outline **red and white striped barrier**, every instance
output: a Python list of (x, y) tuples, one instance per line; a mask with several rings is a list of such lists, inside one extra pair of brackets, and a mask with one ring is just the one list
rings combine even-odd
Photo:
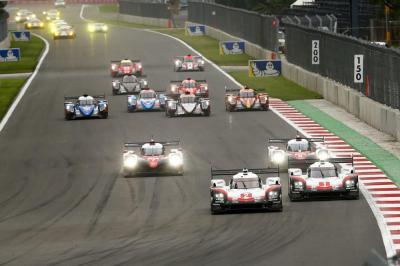
[(344, 141), (315, 122), (282, 100), (276, 99), (270, 99), (270, 107), (279, 115), (296, 127), (303, 133), (311, 137), (324, 137), (327, 148), (339, 157), (344, 157), (353, 156), (355, 170), (359, 177), (359, 182), (360, 188), (369, 204), (376, 218), (381, 231), (386, 250), (389, 256), (393, 256), (395, 253), (400, 254), (400, 188), (390, 179), (385, 175), (383, 171), (376, 166), (365, 157)]

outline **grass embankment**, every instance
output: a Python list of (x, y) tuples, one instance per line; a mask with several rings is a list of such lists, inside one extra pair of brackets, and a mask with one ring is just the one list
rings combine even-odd
[(12, 103), (14, 99), (17, 95), (20, 89), (25, 82), (25, 79), (0, 79), (0, 120), (1, 120), (7, 111), (9, 107)]
[(118, 4), (104, 4), (99, 6), (99, 11), (103, 13), (118, 13), (119, 11), (119, 9)]
[(219, 41), (215, 39), (208, 36), (191, 36), (185, 35), (185, 29), (163, 29), (158, 31), (179, 38), (204, 55), (204, 56), (218, 65), (223, 66), (244, 66), (248, 65), (248, 60), (254, 59), (252, 57), (246, 54), (238, 55), (219, 55)]
[(19, 42), (11, 41), (11, 48), (20, 48), (21, 52), (21, 60), (17, 62), (10, 62), (0, 63), (0, 74), (24, 73), (33, 72), (36, 66), (38, 60), (44, 47), (45, 47), (45, 43), (39, 38), (35, 36), (32, 36), (31, 41), (23, 42)]
[[(320, 95), (305, 88), (293, 82), (288, 80), (282, 76), (276, 77), (249, 77), (247, 71), (235, 71), (228, 73), (232, 76), (240, 83), (248, 86), (262, 92), (267, 92), (272, 97), (279, 98), (283, 100), (317, 99), (322, 98)], [(218, 65), (223, 66), (248, 66), (248, 60), (254, 59), (252, 57), (246, 54), (240, 55), (219, 55), (219, 41), (208, 36), (191, 36), (185, 35), (185, 29), (163, 29), (157, 31), (171, 35), (180, 39), (187, 43), (206, 57)]]

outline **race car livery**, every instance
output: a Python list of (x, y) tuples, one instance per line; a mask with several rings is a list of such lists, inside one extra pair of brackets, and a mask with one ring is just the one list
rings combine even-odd
[(108, 116), (108, 103), (105, 99), (105, 95), (90, 96), (85, 94), (81, 96), (72, 96), (64, 97), (64, 112), (66, 120), (70, 120), (80, 118), (91, 118), (96, 117), (106, 119)]
[(135, 94), (139, 93), (142, 89), (148, 88), (148, 82), (144, 79), (140, 79), (135, 76), (136, 75), (129, 74), (128, 75), (124, 75), (121, 80), (113, 80), (112, 83), (112, 91), (113, 95), (131, 94)]
[(55, 0), (54, 5), (56, 8), (60, 8), (61, 7), (65, 8), (66, 7), (66, 3), (65, 0)]
[(111, 61), (110, 70), (111, 68), (111, 76), (115, 77), (119, 76), (128, 75), (143, 76), (143, 68), (142, 63), (138, 60), (122, 59), (124, 60), (116, 61)]
[(176, 98), (177, 97), (181, 94), (187, 94), (185, 93), (193, 94), (199, 97), (205, 97), (205, 98), (209, 97), (209, 92), (208, 85), (206, 80), (196, 80), (189, 78), (188, 78), (184, 80), (178, 80), (170, 81), (170, 93), (172, 94), (176, 94)]
[(108, 26), (104, 23), (90, 23), (88, 26), (88, 31), (92, 33), (95, 32), (105, 33), (108, 32)]
[(291, 201), (307, 199), (313, 197), (342, 197), (348, 199), (359, 199), (358, 175), (355, 172), (353, 166), (353, 158), (330, 158), (326, 160), (308, 159), (292, 161), (292, 165), (296, 164), (301, 165), (308, 164), (307, 168), (288, 168), (289, 182), (289, 197)]
[(265, 111), (269, 110), (269, 98), (268, 94), (264, 93), (256, 93), (254, 90), (247, 87), (240, 89), (226, 89), (225, 100), (225, 104), (226, 110), (231, 112), (234, 111), (241, 111), (260, 110)]
[(35, 29), (36, 27), (36, 29), (40, 28), (38, 29), (44, 28), (44, 24), (40, 19), (36, 18), (34, 18), (27, 20), (24, 24), (25, 28), (28, 29)]
[(124, 176), (156, 175), (161, 174), (182, 175), (184, 171), (183, 165), (184, 165), (182, 149), (181, 149), (179, 141), (157, 142), (153, 140), (148, 141), (150, 142), (126, 143), (125, 142), (123, 156), (123, 172)]
[[(319, 159), (323, 160), (327, 159), (331, 156), (329, 151), (324, 147), (317, 147), (316, 143), (324, 143), (324, 137), (318, 138), (304, 138), (297, 134), (296, 138), (290, 139), (269, 139), (269, 144), (276, 144), (268, 147), (268, 155), (267, 153), (268, 166), (278, 167), (281, 169), (286, 169), (291, 167), (289, 163), (296, 160), (313, 159)], [(283, 147), (274, 146), (279, 144), (284, 145)]]
[(128, 112), (147, 111), (164, 111), (165, 109), (166, 98), (164, 94), (157, 94), (155, 90), (150, 89), (146, 89), (141, 91), (138, 95), (129, 95), (127, 98), (127, 106)]
[(20, 23), (28, 21), (28, 20), (36, 18), (36, 15), (32, 12), (28, 10), (24, 9), (19, 9), (21, 10), (17, 11), (15, 18), (15, 22)]
[(188, 54), (190, 55), (180, 56), (175, 58), (174, 65), (174, 71), (178, 72), (181, 71), (204, 71), (204, 66), (205, 62), (203, 58), (200, 56), (195, 56)]
[[(261, 168), (257, 169), (241, 169), (219, 170), (211, 169), (211, 184), (210, 188), (211, 198), (211, 213), (215, 214), (231, 210), (244, 209), (260, 209), (282, 211), (282, 189), (279, 176), (271, 177), (267, 177), (264, 183), (260, 176), (261, 175), (273, 174), (278, 175), (279, 171), (276, 169)], [(223, 176), (223, 179), (215, 179), (214, 176)]]
[(73, 39), (77, 36), (73, 27), (69, 25), (59, 25), (55, 27), (53, 34), (53, 39)]
[(177, 100), (171, 98), (167, 98), (165, 110), (167, 117), (184, 116), (209, 116), (211, 112), (210, 101), (206, 98), (199, 98), (192, 94), (181, 94)]

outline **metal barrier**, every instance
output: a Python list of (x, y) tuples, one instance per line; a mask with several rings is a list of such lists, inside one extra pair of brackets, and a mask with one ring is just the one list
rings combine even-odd
[(202, 24), (221, 30), (232, 35), (243, 39), (258, 45), (268, 50), (278, 52), (278, 19), (274, 16), (269, 16), (241, 9), (233, 8), (222, 5), (210, 3), (190, 1), (188, 10), (189, 14), (188, 20), (191, 22)]
[[(357, 90), (374, 100), (396, 109), (400, 109), (400, 50), (388, 48), (373, 44), (369, 42), (343, 35), (297, 25), (285, 23), (286, 37), (286, 56), (288, 61), (305, 69), (312, 72), (318, 73)], [(355, 55), (363, 55), (363, 63), (360, 69), (360, 79), (356, 84), (356, 68)], [(312, 52), (317, 52), (319, 64), (313, 64), (313, 59)], [(319, 50), (312, 49), (313, 40), (319, 41)]]
[(129, 0), (119, 0), (119, 13), (129, 15), (154, 18), (169, 19), (171, 18), (171, 13), (168, 8), (168, 4), (158, 3), (141, 2)]

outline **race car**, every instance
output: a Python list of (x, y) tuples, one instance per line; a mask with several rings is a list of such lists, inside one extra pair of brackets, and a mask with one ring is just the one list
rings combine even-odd
[(180, 80), (170, 81), (170, 89), (171, 95), (176, 93), (175, 98), (178, 98), (179, 94), (183, 94), (188, 93), (193, 94), (199, 97), (209, 97), (209, 93), (207, 81), (205, 80), (196, 80), (189, 78), (188, 78), (184, 80)]
[(60, 13), (59, 11), (55, 9), (52, 9), (50, 10), (42, 12), (44, 13), (42, 14), (46, 16), (46, 20), (49, 21), (59, 20), (60, 18)]
[(288, 168), (289, 182), (289, 197), (291, 201), (307, 199), (313, 197), (342, 197), (348, 199), (359, 199), (358, 175), (355, 172), (353, 166), (353, 158), (330, 158), (326, 160), (309, 159), (299, 160), (295, 160), (292, 164), (304, 165), (305, 163), (309, 165), (307, 168)]
[(296, 138), (290, 139), (269, 139), (269, 144), (281, 144), (285, 147), (272, 146), (268, 146), (267, 162), (268, 166), (274, 167), (278, 167), (282, 169), (286, 169), (291, 167), (289, 163), (295, 160), (314, 159), (319, 159), (324, 160), (328, 159), (331, 155), (329, 151), (324, 147), (317, 147), (316, 143), (323, 143), (325, 138), (304, 138), (297, 134)]
[(123, 154), (123, 175), (126, 177), (130, 176), (151, 175), (163, 174), (176, 175), (183, 175), (184, 171), (183, 165), (184, 165), (182, 149), (180, 147), (180, 141), (157, 142), (152, 139), (148, 142), (138, 143), (125, 143), (124, 147), (125, 147)]
[(66, 3), (65, 0), (55, 0), (54, 2), (54, 6), (57, 8), (63, 7), (64, 8), (66, 7)]
[(108, 32), (108, 26), (104, 23), (90, 23), (88, 26), (88, 31), (92, 33), (95, 32), (105, 33)]
[[(252, 209), (258, 209), (278, 211), (282, 211), (283, 207), (282, 202), (282, 189), (279, 176), (278, 177), (279, 171), (275, 169), (262, 168), (258, 169), (243, 169), (216, 170), (211, 169), (211, 184), (210, 188), (211, 198), (211, 214), (217, 214), (231, 210)], [(265, 182), (261, 179), (260, 175), (268, 175), (275, 174), (275, 177), (266, 177)], [(215, 179), (216, 176), (223, 176), (223, 179)]]
[(168, 98), (166, 102), (165, 112), (167, 117), (184, 116), (209, 116), (211, 112), (210, 102), (209, 99), (196, 97), (196, 95), (187, 93), (187, 94), (181, 94), (177, 100), (172, 98)]
[(130, 95), (127, 97), (128, 103), (127, 101), (127, 106), (128, 112), (147, 111), (164, 111), (165, 109), (166, 98), (164, 94), (158, 94), (153, 90), (148, 88), (143, 90), (137, 95)]
[(24, 24), (24, 25), (26, 29), (30, 29), (39, 28), (39, 29), (44, 28), (44, 24), (40, 19), (36, 18), (34, 18), (27, 20)]
[(68, 25), (62, 25), (56, 27), (53, 33), (53, 38), (54, 40), (63, 38), (64, 39), (72, 39), (76, 38), (76, 34), (74, 29), (72, 26)]
[(30, 19), (36, 18), (36, 15), (32, 12), (28, 10), (24, 9), (19, 9), (21, 10), (17, 11), (15, 18), (15, 22), (20, 23), (28, 21)]
[(110, 65), (111, 72), (111, 76), (115, 77), (124, 75), (128, 75), (143, 76), (143, 68), (142, 63), (138, 60), (122, 59), (124, 60), (116, 61), (111, 61), (111, 67)]
[(50, 31), (53, 35), (55, 31), (58, 27), (63, 26), (67, 26), (69, 25), (66, 21), (59, 19), (57, 20), (56, 20), (49, 22)]
[(112, 89), (113, 95), (132, 94), (138, 93), (143, 89), (148, 88), (148, 84), (146, 80), (144, 79), (138, 79), (135, 75), (131, 74), (129, 74), (123, 76), (122, 80), (113, 80), (112, 83)]
[(64, 111), (66, 120), (70, 120), (80, 118), (90, 118), (97, 117), (105, 119), (108, 117), (108, 103), (105, 99), (105, 95), (90, 96), (85, 94), (81, 96), (70, 96), (64, 97)]
[(188, 55), (176, 57), (174, 63), (174, 70), (175, 72), (184, 71), (204, 71), (204, 66), (205, 62), (203, 58), (200, 56), (194, 56), (190, 54), (188, 54)]
[(231, 112), (234, 111), (241, 111), (260, 110), (265, 111), (269, 110), (269, 98), (268, 94), (264, 93), (256, 93), (254, 90), (247, 87), (240, 89), (226, 89), (225, 100), (225, 104), (226, 110)]

